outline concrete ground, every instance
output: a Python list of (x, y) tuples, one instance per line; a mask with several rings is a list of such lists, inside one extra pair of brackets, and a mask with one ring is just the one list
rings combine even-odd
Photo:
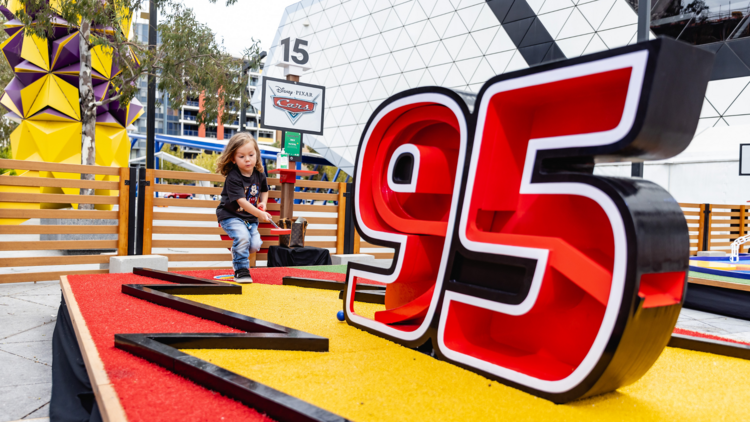
[[(52, 337), (61, 295), (58, 281), (9, 284), (0, 285), (0, 422), (21, 420), (48, 421), (51, 387)], [(742, 341), (750, 341), (750, 321), (741, 320), (683, 308), (677, 324), (679, 328), (717, 335)], [(378, 264), (386, 265), (387, 261)]]
[(8, 284), (0, 285), (0, 421), (29, 420), (48, 417), (51, 391), (52, 337), (62, 293), (58, 281), (49, 282)]

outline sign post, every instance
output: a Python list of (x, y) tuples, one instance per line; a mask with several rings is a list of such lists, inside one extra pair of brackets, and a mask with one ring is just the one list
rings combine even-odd
[[(275, 64), (284, 68), (285, 80), (266, 77), (263, 78), (262, 90), (261, 127), (281, 131), (282, 148), (289, 155), (290, 161), (296, 162), (301, 160), (303, 145), (302, 134), (323, 135), (325, 95), (325, 87), (307, 84), (299, 82), (299, 76), (312, 68), (307, 65), (310, 56), (304, 48), (308, 45), (307, 41), (297, 38), (293, 44), (294, 47), (290, 55), (291, 38), (280, 41), (284, 51), (283, 61)], [(281, 218), (293, 219), (294, 185), (298, 176), (318, 174), (314, 171), (290, 169), (274, 169), (268, 173), (280, 173), (281, 189)]]

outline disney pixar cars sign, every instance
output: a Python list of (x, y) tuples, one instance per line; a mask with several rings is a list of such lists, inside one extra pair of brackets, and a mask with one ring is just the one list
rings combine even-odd
[(288, 130), (300, 133), (322, 135), (324, 114), (325, 87), (265, 77), (264, 76), (262, 89), (263, 101), (261, 113), (261, 125), (265, 128), (280, 130)]
[[(394, 262), (388, 270), (350, 262), (344, 304), (346, 319), (351, 325), (413, 348), (431, 341), (436, 357), (558, 403), (607, 392), (636, 381), (650, 368), (669, 341), (685, 295), (689, 252), (688, 228), (678, 203), (660, 186), (642, 179), (604, 177), (593, 174), (595, 162), (667, 159), (686, 149), (695, 131), (713, 61), (713, 54), (666, 38), (490, 78), (480, 91), (472, 113), (458, 94), (438, 87), (412, 89), (389, 98), (374, 112), (365, 128), (356, 159), (354, 200), (355, 226), (368, 243), (395, 248)], [(385, 307), (371, 318), (356, 311), (355, 288), (372, 280), (386, 284)]]

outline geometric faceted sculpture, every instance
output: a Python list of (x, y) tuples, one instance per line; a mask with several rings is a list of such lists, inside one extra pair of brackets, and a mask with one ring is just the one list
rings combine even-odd
[[(14, 13), (24, 7), (17, 1), (11, 1), (7, 8), (0, 5), (0, 11), (8, 20), (5, 25), (9, 36), (0, 46), (0, 51), (16, 75), (6, 88), (0, 102), (10, 113), (5, 116), (21, 123), (11, 135), (12, 159), (81, 164), (81, 110), (79, 100), (80, 55), (78, 31), (69, 33), (67, 23), (57, 16), (53, 18), (53, 35), (49, 38), (38, 37), (26, 32)], [(120, 101), (115, 101), (97, 108), (96, 143), (96, 165), (126, 167), (129, 163), (130, 144), (125, 129), (144, 113), (143, 106), (134, 98), (130, 105), (121, 108)], [(113, 59), (111, 51), (99, 46), (92, 49), (92, 76), (96, 100), (108, 99), (113, 86), (112, 79), (121, 72)], [(68, 178), (73, 175), (57, 172), (41, 172), (40, 177)], [(78, 194), (80, 189), (68, 188), (44, 188), (70, 194)], [(118, 180), (117, 176), (97, 175), (96, 180)], [(108, 195), (113, 193), (107, 190), (96, 191), (96, 195)], [(111, 205), (96, 205), (97, 209), (111, 209)]]
[[(667, 159), (684, 150), (693, 138), (711, 69), (711, 53), (666, 38), (497, 76), (483, 84), (471, 114), (461, 97), (448, 89), (428, 87), (404, 91), (386, 100), (372, 115), (364, 130), (356, 160), (354, 200), (355, 223), (366, 242), (396, 249), (392, 266), (386, 270), (350, 262), (344, 306), (347, 323), (412, 348), (431, 341), (437, 357), (559, 404), (613, 390), (637, 381), (652, 365), (667, 344), (684, 300), (689, 254), (688, 232), (682, 211), (669, 193), (654, 183), (640, 179), (602, 177), (592, 174), (595, 162)], [(371, 318), (356, 313), (354, 299), (357, 283), (386, 282), (385, 307)]]

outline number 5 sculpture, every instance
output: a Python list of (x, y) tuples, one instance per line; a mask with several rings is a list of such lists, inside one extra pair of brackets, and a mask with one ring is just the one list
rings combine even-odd
[[(592, 174), (596, 162), (666, 159), (686, 149), (695, 131), (713, 61), (713, 54), (666, 38), (650, 42), (494, 77), (481, 88), (472, 113), (454, 91), (435, 87), (412, 89), (389, 98), (374, 112), (365, 129), (356, 158), (354, 199), (355, 225), (367, 242), (396, 249), (392, 267), (381, 269), (355, 263), (349, 265), (344, 306), (347, 323), (412, 348), (430, 340), (439, 358), (558, 403), (607, 392), (637, 381), (653, 364), (668, 342), (683, 303), (689, 252), (687, 225), (677, 202), (663, 188), (642, 179), (602, 177)], [(371, 319), (355, 313), (354, 293), (357, 283), (371, 280), (387, 283), (384, 308)]]

